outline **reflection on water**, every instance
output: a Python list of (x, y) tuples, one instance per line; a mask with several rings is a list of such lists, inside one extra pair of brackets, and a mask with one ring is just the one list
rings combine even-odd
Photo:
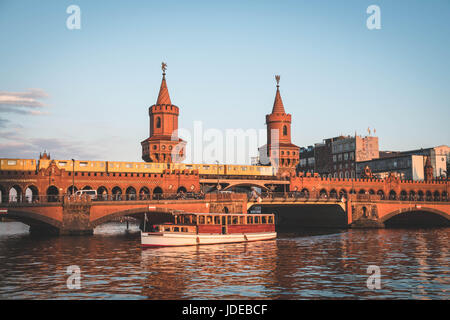
[[(130, 225), (130, 232), (125, 232), (124, 224), (108, 224), (96, 229), (94, 237), (34, 237), (29, 235), (23, 225), (15, 223), (0, 223), (0, 298), (7, 299), (25, 298), (30, 299), (246, 299), (384, 299), (448, 299), (450, 278), (448, 246), (450, 229), (349, 230), (326, 234), (308, 232), (280, 233), (277, 240), (247, 243), (191, 247), (159, 248), (142, 250), (140, 246), (138, 228)], [(366, 285), (367, 277), (366, 270), (369, 265), (378, 265), (381, 269), (381, 290), (369, 290)], [(66, 285), (67, 277), (66, 270), (69, 265), (78, 265), (81, 269), (81, 289), (69, 290)]]

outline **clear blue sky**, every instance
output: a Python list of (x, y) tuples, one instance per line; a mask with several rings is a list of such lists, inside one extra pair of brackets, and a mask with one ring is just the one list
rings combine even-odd
[[(167, 80), (172, 102), (180, 107), (179, 127), (192, 128), (194, 120), (202, 120), (205, 128), (265, 129), (265, 115), (271, 111), (275, 92), (274, 74), (281, 74), (281, 92), (286, 111), (292, 114), (293, 142), (301, 147), (341, 134), (366, 134), (368, 127), (376, 129), (381, 150), (406, 150), (450, 143), (450, 0), (346, 1), (140, 1), (48, 1), (0, 0), (0, 95), (30, 98), (29, 106), (0, 102), (0, 157), (37, 157), (39, 152), (47, 148), (55, 158), (141, 161), (140, 141), (148, 137), (148, 107), (156, 102), (161, 79), (160, 61), (168, 62)], [(81, 30), (66, 29), (66, 7), (76, 3), (81, 9)], [(375, 4), (381, 8), (381, 30), (367, 30), (367, 6)]]

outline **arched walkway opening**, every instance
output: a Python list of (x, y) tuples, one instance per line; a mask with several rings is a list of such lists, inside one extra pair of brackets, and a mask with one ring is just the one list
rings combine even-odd
[(400, 193), (400, 200), (404, 201), (408, 199), (408, 196), (406, 191), (404, 190), (403, 189)]
[(439, 191), (435, 191), (433, 195), (434, 202), (435, 201), (439, 201), (441, 200)]
[(328, 196), (326, 189), (321, 189), (319, 193), (320, 198), (327, 198)]
[(102, 186), (100, 186), (97, 190), (97, 199), (103, 200), (104, 201), (108, 200), (108, 191), (106, 187)]
[(163, 194), (163, 191), (161, 187), (156, 187), (155, 189), (154, 187), (153, 194), (153, 199), (161, 199)]
[(177, 193), (187, 193), (187, 191), (185, 187), (184, 186), (180, 186), (177, 190)]
[(149, 200), (150, 198), (150, 190), (146, 187), (142, 187), (139, 192), (139, 199), (142, 200)]
[(122, 189), (120, 187), (116, 186), (112, 189), (112, 200), (116, 200), (118, 201), (122, 200)]
[(92, 187), (88, 185), (86, 186), (85, 186), (81, 189), (84, 190), (92, 190)]
[(30, 203), (39, 201), (38, 197), (39, 195), (38, 190), (36, 186), (31, 185), (27, 187), (25, 191), (25, 198), (26, 202)]
[(392, 189), (389, 193), (389, 200), (395, 200), (397, 199), (397, 195), (395, 191), (393, 190)]
[(6, 188), (0, 185), (0, 203), (3, 203), (8, 202), (8, 198), (6, 190)]
[(370, 195), (375, 195), (375, 191), (372, 189), (370, 189), (369, 192)]
[(448, 201), (448, 193), (445, 191), (443, 191), (442, 194), (442, 201)]
[(47, 197), (47, 201), (50, 202), (56, 202), (58, 201), (59, 191), (57, 187), (55, 186), (51, 186), (47, 189), (46, 193)]
[(126, 199), (129, 200), (136, 200), (137, 196), (136, 198), (136, 189), (133, 187), (131, 186), (126, 189)]
[(347, 198), (347, 191), (345, 189), (341, 189), (339, 192), (339, 198)]
[(69, 186), (67, 190), (67, 194), (70, 195), (75, 194), (78, 190), (79, 189), (75, 186), (71, 186), (73, 185)]
[(431, 191), (427, 191), (426, 194), (426, 201), (432, 201), (432, 195)]
[(380, 196), (380, 199), (383, 200), (385, 199), (385, 195), (383, 190), (378, 190), (377, 193), (378, 196)]
[(337, 191), (334, 189), (333, 188), (330, 192), (330, 198), (337, 199), (338, 195), (337, 196)]
[(9, 191), (9, 202), (18, 202), (22, 201), (22, 189), (18, 186), (16, 185), (12, 187), (11, 188)]
[(420, 201), (424, 201), (425, 197), (424, 196), (424, 192), (421, 190), (419, 190), (418, 193), (418, 200)]
[(359, 194), (366, 194), (366, 190), (364, 189), (360, 189), (358, 193)]
[(416, 199), (416, 195), (415, 191), (411, 190), (409, 193), (409, 200), (413, 201), (416, 200), (418, 199)]
[(301, 196), (307, 198), (309, 198), (309, 190), (307, 188), (303, 188), (301, 191)]

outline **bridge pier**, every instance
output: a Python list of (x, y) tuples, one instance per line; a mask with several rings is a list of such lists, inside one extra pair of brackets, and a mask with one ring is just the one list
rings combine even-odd
[(89, 198), (74, 201), (70, 201), (69, 198), (65, 198), (63, 205), (63, 211), (62, 222), (61, 226), (59, 230), (59, 235), (92, 235), (94, 230), (90, 222), (90, 216), (91, 202)]

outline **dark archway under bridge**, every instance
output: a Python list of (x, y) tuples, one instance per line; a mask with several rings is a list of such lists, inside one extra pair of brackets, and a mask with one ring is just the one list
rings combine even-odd
[(347, 214), (339, 204), (270, 204), (263, 203), (259, 204), (254, 204), (248, 211), (249, 214), (258, 212), (265, 213), (274, 213), (277, 228), (294, 230), (297, 228), (347, 228)]

